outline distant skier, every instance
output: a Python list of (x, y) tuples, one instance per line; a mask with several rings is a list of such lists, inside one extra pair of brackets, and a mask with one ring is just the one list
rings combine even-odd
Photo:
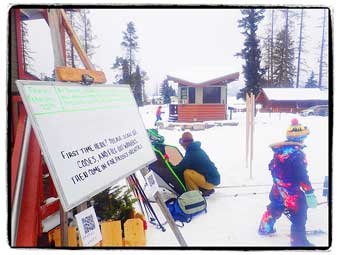
[(193, 135), (189, 132), (184, 132), (179, 140), (179, 142), (183, 147), (186, 150), (185, 155), (181, 162), (176, 166), (172, 166), (174, 170), (179, 177), (184, 180), (187, 190), (201, 190), (203, 196), (208, 196), (214, 193), (214, 187), (220, 184), (220, 175), (216, 167), (213, 162), (209, 159), (208, 155), (201, 148), (201, 143), (193, 140)]
[(161, 114), (165, 112), (162, 112), (162, 106), (158, 106), (156, 113), (156, 120), (154, 124), (154, 126), (156, 126), (158, 121), (162, 120), (161, 115)]
[(303, 143), (309, 132), (308, 128), (300, 124), (297, 119), (292, 119), (287, 131), (287, 140), (283, 142), (277, 143), (270, 145), (274, 153), (274, 155), (269, 165), (269, 169), (273, 178), (273, 183), (271, 191), (269, 195), (270, 203), (267, 207), (267, 211), (263, 214), (258, 231), (262, 235), (268, 235), (275, 232), (274, 225), (277, 219), (284, 213), (291, 222), (291, 229), (290, 234), (291, 246), (314, 246), (307, 240), (305, 227), (307, 219), (307, 211), (308, 207), (313, 208), (317, 207), (317, 201), (306, 170), (307, 164), (304, 152), (302, 150), (305, 146)]

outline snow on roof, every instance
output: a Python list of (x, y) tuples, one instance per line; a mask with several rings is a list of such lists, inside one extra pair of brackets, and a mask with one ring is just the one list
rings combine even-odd
[(241, 71), (236, 68), (223, 66), (198, 66), (200, 67), (195, 67), (182, 69), (173, 71), (169, 73), (170, 76), (179, 78), (188, 81), (195, 83), (201, 83), (233, 73), (235, 73)]
[(279, 100), (277, 101), (292, 100), (296, 101), (299, 100), (328, 100), (328, 91), (326, 90), (321, 90), (317, 88), (263, 88), (263, 91), (269, 100)]

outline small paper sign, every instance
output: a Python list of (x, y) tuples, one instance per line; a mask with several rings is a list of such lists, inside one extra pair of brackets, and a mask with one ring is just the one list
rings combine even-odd
[(145, 177), (148, 187), (149, 185), (150, 192), (152, 195), (153, 196), (154, 196), (156, 192), (157, 192), (159, 187), (157, 183), (156, 179), (152, 171), (151, 171), (145, 175)]
[(89, 208), (75, 215), (80, 235), (82, 240), (83, 246), (87, 246), (86, 247), (95, 245), (102, 240), (102, 236), (100, 230), (99, 224), (93, 207), (89, 207)]

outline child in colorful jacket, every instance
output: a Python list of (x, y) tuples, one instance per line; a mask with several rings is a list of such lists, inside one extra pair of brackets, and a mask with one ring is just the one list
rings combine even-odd
[(305, 226), (307, 219), (307, 211), (308, 207), (313, 208), (317, 206), (317, 201), (306, 170), (307, 164), (304, 152), (301, 150), (306, 146), (302, 143), (309, 133), (308, 127), (299, 124), (298, 119), (292, 119), (291, 124), (287, 131), (287, 140), (283, 142), (270, 145), (274, 153), (274, 156), (269, 165), (269, 169), (273, 179), (273, 185), (269, 197), (271, 202), (267, 207), (267, 211), (263, 214), (259, 228), (259, 234), (264, 235), (268, 235), (275, 232), (274, 225), (275, 221), (284, 213), (291, 222), (291, 232), (290, 236), (291, 242), (291, 246), (312, 246), (312, 244), (307, 240)]

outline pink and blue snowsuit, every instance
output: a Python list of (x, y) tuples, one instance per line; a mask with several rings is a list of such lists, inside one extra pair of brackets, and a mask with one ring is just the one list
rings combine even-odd
[(284, 142), (271, 145), (274, 155), (269, 165), (269, 169), (273, 179), (273, 183), (271, 191), (269, 195), (270, 203), (267, 207), (267, 211), (263, 214), (259, 229), (259, 233), (264, 235), (273, 233), (275, 232), (274, 225), (277, 219), (283, 214), (285, 214), (291, 222), (291, 246), (308, 246), (310, 244), (306, 238), (306, 233), (305, 226), (307, 219), (307, 205), (304, 192), (309, 193), (313, 192), (313, 191), (306, 168), (307, 167), (307, 163), (304, 152), (302, 150), (304, 146), (303, 143), (286, 141)]

